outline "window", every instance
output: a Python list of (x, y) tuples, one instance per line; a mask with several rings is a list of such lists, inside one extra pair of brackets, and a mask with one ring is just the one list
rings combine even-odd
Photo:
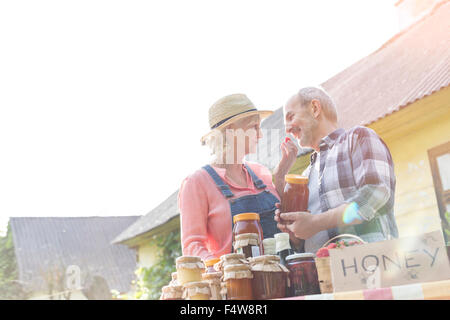
[(429, 159), (432, 172), (434, 186), (436, 195), (441, 218), (445, 226), (449, 227), (450, 222), (445, 217), (445, 213), (450, 211), (450, 141), (446, 143), (429, 150), (428, 151)]

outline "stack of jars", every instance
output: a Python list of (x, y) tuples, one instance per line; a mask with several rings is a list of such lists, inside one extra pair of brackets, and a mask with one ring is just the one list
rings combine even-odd
[(214, 268), (214, 265), (221, 261), (217, 257), (212, 259), (205, 260), (206, 272), (202, 274), (203, 281), (204, 281), (208, 282), (210, 287), (211, 295), (210, 299), (213, 300), (224, 300), (222, 299), (221, 290), (221, 281), (223, 274), (222, 272), (218, 271)]
[(182, 256), (176, 259), (177, 279), (178, 283), (183, 286), (183, 299), (188, 300), (209, 300), (211, 295), (210, 285), (207, 281), (203, 281), (202, 276), (205, 270), (205, 265), (199, 257), (191, 256)]
[(236, 253), (232, 253), (221, 256), (220, 261), (216, 266), (218, 270), (223, 271), (223, 281), (221, 285), (222, 290), (221, 292), (223, 297), (227, 300), (249, 300), (253, 299), (251, 284), (251, 279), (253, 278), (250, 267), (247, 260), (245, 258), (244, 254)]

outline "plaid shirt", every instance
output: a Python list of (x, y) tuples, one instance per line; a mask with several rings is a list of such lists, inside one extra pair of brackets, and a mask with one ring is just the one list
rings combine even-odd
[[(357, 213), (364, 222), (358, 225), (354, 225), (328, 230), (330, 238), (338, 234), (349, 233), (357, 235), (367, 242), (379, 241), (399, 237), (393, 211), (395, 187), (396, 182), (395, 178), (392, 158), (388, 148), (378, 135), (370, 128), (358, 126), (346, 131), (341, 128), (336, 130), (321, 140), (320, 145), (320, 165), (319, 188), (321, 213), (345, 203), (356, 203)], [(308, 177), (317, 155), (315, 151), (311, 156), (311, 164), (302, 174)]]

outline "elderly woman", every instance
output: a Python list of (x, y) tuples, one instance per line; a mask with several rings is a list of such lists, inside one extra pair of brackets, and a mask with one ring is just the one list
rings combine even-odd
[[(211, 164), (203, 167), (184, 179), (179, 192), (178, 201), (181, 217), (181, 235), (183, 255), (189, 255), (198, 256), (205, 260), (212, 258), (217, 258), (224, 254), (230, 253), (232, 249), (232, 230), (233, 224), (232, 217), (240, 213), (251, 212), (259, 213), (264, 238), (271, 237), (276, 233), (280, 232), (274, 219), (275, 206), (280, 200), (277, 190), (280, 191), (281, 185), (277, 187), (273, 184), (271, 172), (265, 167), (257, 163), (243, 161), (246, 155), (256, 152), (258, 140), (262, 137), (260, 126), (260, 120), (272, 114), (272, 111), (258, 111), (245, 94), (233, 94), (220, 99), (209, 109), (209, 119), (211, 131), (201, 139), (202, 143), (210, 146), (215, 157)], [(281, 143), (282, 158), (275, 172), (285, 174), (295, 161), (298, 150), (292, 141)]]

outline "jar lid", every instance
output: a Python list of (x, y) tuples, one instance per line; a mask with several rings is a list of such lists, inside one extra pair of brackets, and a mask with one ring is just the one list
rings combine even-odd
[(213, 272), (211, 273), (203, 273), (202, 276), (203, 280), (213, 280), (218, 279), (219, 281), (222, 276), (222, 272)]
[(183, 286), (179, 285), (168, 285), (163, 287), (162, 290), (163, 293), (174, 293), (179, 292), (177, 293), (182, 293), (183, 289)]
[(220, 261), (220, 258), (210, 258), (212, 259), (205, 260), (205, 265), (206, 267), (210, 267), (215, 266), (213, 265)]
[(289, 271), (286, 267), (281, 264), (280, 263), (280, 257), (276, 255), (262, 255), (264, 256), (260, 256), (253, 258), (249, 259), (250, 261), (251, 269), (252, 271), (273, 272), (289, 272)]
[(280, 252), (287, 249), (291, 249), (290, 241), (288, 233), (278, 233), (274, 235), (274, 237), (276, 241), (276, 252)]
[(244, 234), (239, 234), (235, 236), (235, 240), (254, 239), (259, 240), (259, 235), (256, 233), (242, 233)]
[(231, 253), (229, 254), (221, 255), (220, 260), (225, 261), (235, 259), (245, 259), (245, 255), (240, 253)]
[(183, 298), (189, 300), (191, 299), (189, 298), (195, 295), (202, 294), (209, 296), (211, 295), (210, 286), (210, 284), (206, 281), (199, 281), (197, 282), (191, 282), (184, 284)]
[(277, 255), (262, 255), (260, 256), (254, 257), (249, 259), (251, 264), (257, 263), (268, 262), (280, 262), (280, 257)]
[(300, 184), (307, 184), (309, 180), (308, 177), (296, 174), (288, 174), (286, 175), (285, 176), (285, 180), (287, 183)]
[(258, 213), (240, 213), (242, 214), (238, 214), (234, 216), (233, 217), (233, 223), (236, 223), (237, 221), (250, 220), (260, 220), (260, 217)]
[(202, 262), (201, 258), (197, 256), (181, 256), (176, 259), (176, 263), (191, 263)]
[(204, 269), (204, 264), (200, 257), (194, 256), (181, 256), (176, 259), (176, 265), (177, 269), (180, 268), (194, 269), (198, 268), (200, 269)]
[(286, 261), (301, 258), (315, 258), (315, 254), (313, 253), (296, 253), (298, 254), (293, 254), (286, 257)]

